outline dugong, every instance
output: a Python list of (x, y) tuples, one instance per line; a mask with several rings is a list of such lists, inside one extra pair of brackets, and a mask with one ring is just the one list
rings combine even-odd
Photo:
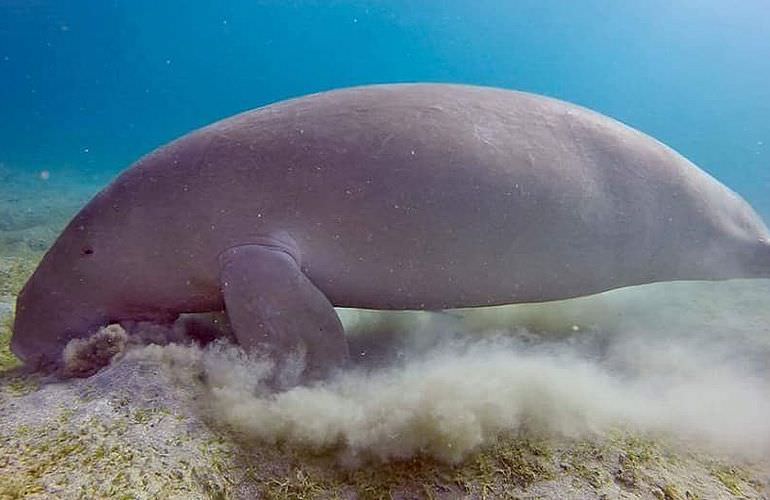
[(349, 355), (343, 329), (333, 307), (430, 310), (556, 300), (657, 281), (770, 277), (770, 234), (761, 219), (743, 199), (662, 143), (603, 115), (551, 98), (500, 89), (446, 84), (398, 84), (342, 89), (281, 102), (234, 116), (183, 136), (136, 162), (79, 212), (48, 251), (18, 297), (11, 350), (31, 367), (54, 369), (61, 365), (63, 347), (72, 339), (90, 335), (103, 325), (129, 320), (171, 321), (181, 313), (225, 310), (239, 344), (282, 360), (292, 353), (304, 353), (306, 379), (318, 379), (345, 365)]

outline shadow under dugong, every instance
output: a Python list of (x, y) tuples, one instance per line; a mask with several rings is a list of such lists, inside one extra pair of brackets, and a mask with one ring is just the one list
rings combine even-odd
[(248, 349), (265, 349), (279, 360), (298, 349), (306, 354), (305, 376), (313, 379), (347, 363), (348, 349), (334, 306), (382, 309), (439, 309), (556, 300), (657, 281), (770, 277), (770, 245), (767, 227), (745, 201), (671, 149), (644, 134), (595, 112), (550, 98), (499, 89), (443, 84), (399, 84), (343, 89), (285, 101), (232, 117), (191, 133), (141, 159), (93, 199), (68, 225), (18, 296), (12, 350), (31, 366), (56, 368), (64, 345), (73, 338), (88, 336), (104, 324), (129, 320), (171, 321), (181, 312), (226, 311), (238, 341)]

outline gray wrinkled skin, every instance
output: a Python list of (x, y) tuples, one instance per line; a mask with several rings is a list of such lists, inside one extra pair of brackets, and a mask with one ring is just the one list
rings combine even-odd
[[(250, 343), (245, 327), (282, 329), (281, 341), (297, 337), (288, 324), (274, 325), (283, 305), (303, 327), (321, 318), (335, 334), (338, 322), (328, 316), (329, 305), (381, 309), (438, 309), (561, 299), (655, 281), (770, 277), (770, 246), (767, 227), (745, 201), (671, 149), (645, 135), (597, 113), (556, 100), (518, 92), (469, 86), (420, 84), (363, 87), (316, 94), (240, 114), (187, 135), (141, 159), (89, 203), (62, 233), (18, 298), (12, 350), (32, 365), (55, 365), (66, 342), (109, 322), (131, 319), (170, 321), (179, 313), (226, 309), (243, 313), (238, 341)], [(240, 246), (257, 251), (234, 252), (240, 260), (229, 264), (228, 273), (254, 286), (247, 299), (237, 292), (224, 304), (221, 255)], [(273, 272), (287, 278), (275, 294), (269, 265), (250, 267), (247, 255), (268, 255), (286, 269)], [(304, 304), (295, 289), (316, 302)], [(269, 305), (259, 301), (266, 296), (275, 297)]]

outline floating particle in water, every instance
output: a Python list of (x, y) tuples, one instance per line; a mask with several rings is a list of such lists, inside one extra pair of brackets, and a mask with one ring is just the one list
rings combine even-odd
[(45, 181), (49, 180), (50, 176), (50, 172), (47, 170), (42, 170), (39, 174), (39, 178), (44, 181)]

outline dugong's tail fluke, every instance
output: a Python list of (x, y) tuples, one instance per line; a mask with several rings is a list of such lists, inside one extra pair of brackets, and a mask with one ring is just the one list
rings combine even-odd
[(770, 279), (770, 240), (763, 240), (756, 254), (755, 263), (754, 275), (761, 278), (766, 278)]

